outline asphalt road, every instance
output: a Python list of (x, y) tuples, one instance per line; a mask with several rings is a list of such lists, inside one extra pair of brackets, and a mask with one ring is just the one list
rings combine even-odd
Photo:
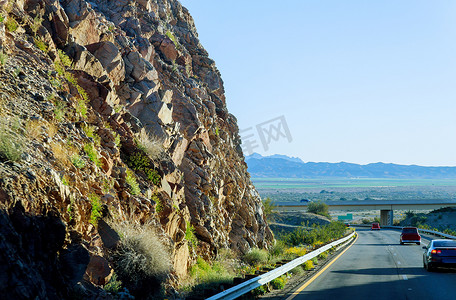
[(428, 272), (423, 268), (422, 255), (423, 251), (422, 246), (428, 244), (431, 237), (422, 235), (422, 245), (411, 244), (399, 245), (400, 231), (383, 229), (379, 231), (357, 228), (359, 237), (355, 244), (349, 249), (323, 273), (318, 277), (296, 296), (293, 300), (323, 299), (327, 300), (364, 299), (456, 299), (456, 270), (447, 269), (434, 272)]

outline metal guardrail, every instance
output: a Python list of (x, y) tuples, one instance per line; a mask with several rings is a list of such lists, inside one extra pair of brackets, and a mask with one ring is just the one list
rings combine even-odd
[[(432, 234), (438, 236), (444, 237), (452, 239), (456, 239), (456, 236), (451, 235), (436, 231), (418, 228), (417, 228), (419, 232), (422, 232)], [(384, 228), (401, 229), (407, 226), (382, 226), (380, 227)], [(365, 224), (361, 224), (357, 225), (351, 225), (354, 227), (371, 227), (371, 225)]]
[(264, 274), (258, 276), (233, 287), (211, 297), (206, 300), (231, 299), (235, 299), (240, 296), (256, 288), (261, 286), (286, 273), (298, 266), (311, 259), (328, 250), (333, 247), (343, 243), (347, 241), (354, 236), (355, 232), (352, 232), (351, 234), (343, 238), (326, 245), (320, 248), (305, 255), (295, 259), (291, 261), (284, 265)]
[(456, 239), (456, 236), (450, 235), (436, 231), (429, 230), (423, 229), (419, 229), (418, 227), (418, 231), (432, 234), (439, 236), (440, 236), (452, 239)]

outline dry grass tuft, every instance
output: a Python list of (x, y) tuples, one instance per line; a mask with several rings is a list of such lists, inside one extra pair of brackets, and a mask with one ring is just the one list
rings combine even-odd
[(158, 161), (164, 158), (165, 153), (163, 144), (163, 140), (155, 136), (151, 135), (146, 132), (144, 128), (142, 128), (140, 133), (137, 139), (137, 142), (140, 149), (141, 149), (147, 154), (149, 158), (155, 161)]
[(111, 225), (121, 238), (121, 244), (116, 249), (113, 255), (113, 259), (116, 273), (124, 284), (137, 296), (153, 294), (159, 292), (161, 284), (166, 278), (171, 269), (171, 256), (163, 242), (159, 237), (154, 228), (149, 225), (144, 225), (140, 226), (135, 224), (125, 222), (121, 223), (112, 222)]
[(60, 143), (58, 142), (53, 142), (49, 145), (51, 146), (51, 150), (53, 153), (56, 160), (64, 166), (68, 166), (69, 165), (68, 154), (69, 152), (67, 148)]
[(58, 131), (58, 130), (57, 126), (53, 123), (48, 123), (46, 129), (47, 127), (47, 132), (50, 138), (53, 138), (56, 134)]
[(26, 130), (27, 136), (33, 139), (38, 139), (41, 135), (43, 132), (43, 128), (44, 122), (39, 120), (28, 120), (26, 124)]
[(0, 121), (0, 161), (19, 161), (25, 147), (25, 142), (21, 134), (17, 134), (24, 131), (18, 118), (2, 118)]

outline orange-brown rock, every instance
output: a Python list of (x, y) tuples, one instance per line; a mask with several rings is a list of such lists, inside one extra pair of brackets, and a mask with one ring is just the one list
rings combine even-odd
[(97, 255), (92, 255), (86, 269), (86, 275), (88, 279), (91, 282), (97, 285), (104, 285), (108, 282), (112, 275), (113, 271), (106, 259), (102, 257)]
[[(107, 295), (95, 285), (104, 285), (111, 274), (110, 257), (123, 241), (108, 222), (127, 222), (141, 226), (152, 226), (165, 242), (173, 267), (167, 278), (169, 294), (178, 280), (186, 277), (188, 270), (198, 255), (206, 259), (214, 258), (219, 248), (228, 248), (243, 253), (254, 247), (268, 247), (274, 238), (265, 220), (260, 197), (251, 183), (242, 152), (236, 120), (227, 110), (221, 74), (200, 43), (192, 17), (177, 0), (106, 1), (102, 0), (46, 0), (12, 1), (12, 10), (4, 17), (17, 19), (20, 28), (10, 33), (0, 23), (0, 47), (9, 59), (0, 68), (0, 132), (16, 143), (18, 154), (12, 158), (0, 152), (0, 251), (4, 254), (0, 266), (0, 292), (13, 298), (34, 299), (67, 299), (72, 291), (82, 298), (102, 298)], [(189, 250), (189, 242), (185, 238), (191, 225), (199, 242)], [(37, 37), (46, 42), (49, 51), (39, 50), (34, 43)], [(141, 297), (141, 287), (130, 285), (130, 291)], [(149, 141), (140, 141), (140, 132), (149, 133)], [(35, 33), (31, 24), (42, 19)], [(67, 61), (61, 53), (66, 53), (72, 61)]]

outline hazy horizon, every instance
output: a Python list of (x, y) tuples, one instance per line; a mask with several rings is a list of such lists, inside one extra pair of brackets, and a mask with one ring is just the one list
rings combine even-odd
[[(283, 155), (287, 156), (291, 158), (296, 158), (300, 159), (305, 163), (340, 163), (357, 164), (363, 166), (371, 164), (381, 163), (386, 164), (392, 164), (399, 165), (412, 166), (433, 167), (456, 167), (456, 166), (437, 165), (433, 165), (425, 166), (427, 165), (409, 164), (404, 164), (389, 162), (375, 161), (367, 163), (359, 163), (343, 161), (307, 161), (297, 156), (290, 156), (283, 154), (273, 153), (275, 154), (261, 155), (265, 158), (276, 155)], [(251, 155), (260, 154), (258, 153), (254, 153)], [(244, 155), (247, 156), (252, 156), (250, 155)]]

